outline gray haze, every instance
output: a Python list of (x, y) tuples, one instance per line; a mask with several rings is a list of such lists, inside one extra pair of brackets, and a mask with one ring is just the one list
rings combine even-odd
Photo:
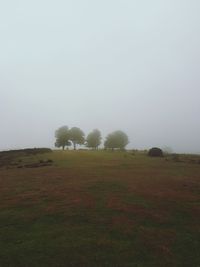
[(53, 147), (54, 141), (54, 131), (60, 126), (64, 125), (81, 127), (86, 133), (95, 128), (100, 128), (104, 136), (111, 131), (121, 129), (127, 133), (131, 141), (129, 148), (148, 148), (152, 146), (169, 146), (176, 152), (200, 152), (200, 15), (200, 0), (103, 0), (99, 1), (91, 0), (33, 0), (7, 0), (0, 3), (0, 149), (47, 146)]

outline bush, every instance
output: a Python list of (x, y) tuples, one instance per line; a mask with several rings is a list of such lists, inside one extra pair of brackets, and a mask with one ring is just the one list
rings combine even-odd
[(154, 147), (155, 148), (151, 148), (148, 153), (149, 156), (152, 157), (163, 157), (163, 152), (160, 148)]

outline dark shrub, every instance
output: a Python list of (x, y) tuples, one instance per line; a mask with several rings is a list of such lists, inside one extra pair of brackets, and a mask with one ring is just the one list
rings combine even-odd
[(16, 167), (18, 168), (23, 168), (23, 165), (19, 165), (19, 166)]
[(29, 148), (27, 149), (20, 150), (17, 152), (23, 152), (27, 154), (28, 155), (33, 155), (47, 153), (52, 152), (52, 150), (48, 148)]
[(163, 157), (163, 152), (160, 148), (154, 147), (155, 148), (151, 148), (148, 153), (149, 156), (152, 157)]

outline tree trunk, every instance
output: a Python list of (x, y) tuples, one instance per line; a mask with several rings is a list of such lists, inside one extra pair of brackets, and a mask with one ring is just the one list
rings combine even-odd
[(74, 150), (76, 150), (76, 143), (74, 141), (73, 146), (74, 144)]
[(65, 150), (65, 146), (62, 146), (62, 149)]

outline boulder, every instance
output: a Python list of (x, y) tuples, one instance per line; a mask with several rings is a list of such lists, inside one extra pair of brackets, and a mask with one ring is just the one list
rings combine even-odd
[(163, 152), (160, 148), (154, 147), (150, 149), (148, 153), (148, 156), (153, 157), (163, 157)]

